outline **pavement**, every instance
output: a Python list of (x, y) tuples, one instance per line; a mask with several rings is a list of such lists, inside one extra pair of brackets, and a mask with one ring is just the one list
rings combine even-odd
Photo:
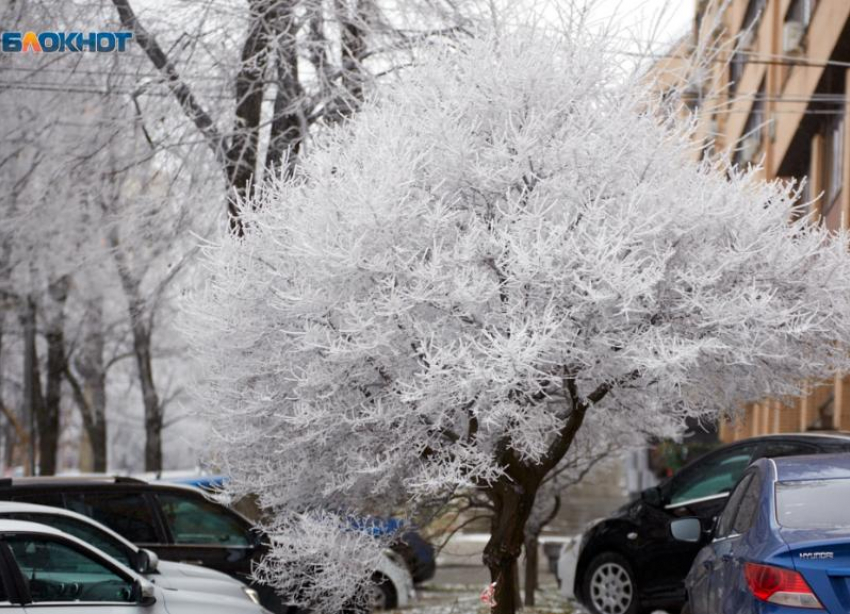
[[(456, 533), (441, 550), (437, 558), (437, 569), (434, 578), (417, 587), (417, 602), (413, 609), (443, 608), (451, 614), (470, 611), (478, 611), (480, 606), (479, 595), (486, 588), (490, 581), (489, 571), (482, 564), (483, 549), (490, 536), (483, 533)], [(556, 576), (550, 571), (549, 564), (541, 543), (541, 550), (538, 557), (539, 565), (538, 574), (539, 592), (542, 609), (546, 612), (580, 613), (584, 610), (559, 595)], [(565, 536), (542, 536), (541, 541), (565, 541)], [(524, 577), (521, 558), (520, 563), (520, 580), (521, 584)], [(653, 614), (667, 614), (659, 611)]]
[[(418, 599), (428, 603), (435, 603), (449, 601), (457, 601), (461, 592), (476, 598), (490, 583), (489, 571), (482, 563), (483, 550), (490, 536), (482, 533), (458, 533), (442, 548), (437, 558), (437, 570), (434, 578), (417, 588)], [(550, 595), (557, 592), (557, 579), (549, 569), (549, 563), (541, 547), (539, 559), (538, 580), (540, 589)], [(522, 569), (524, 561), (520, 560), (520, 578), (521, 584), (524, 576)], [(565, 538), (551, 538), (563, 540)]]

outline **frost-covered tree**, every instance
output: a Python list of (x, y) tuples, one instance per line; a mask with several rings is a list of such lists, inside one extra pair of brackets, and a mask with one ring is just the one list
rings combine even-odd
[[(220, 196), (222, 184), (210, 179), (220, 174), (202, 143), (191, 144), (183, 116), (168, 114), (174, 102), (162, 96), (149, 96), (137, 85), (151, 74), (147, 59), (129, 54), (35, 54), (27, 52), (0, 57), (0, 114), (9, 119), (0, 126), (0, 211), (5, 222), (0, 231), (0, 352), (0, 409), (14, 430), (13, 445), (26, 434), (30, 412), (36, 416), (33, 440), (37, 443), (38, 469), (44, 475), (68, 468), (57, 455), (66, 415), (76, 406), (92, 453), (91, 469), (106, 471), (107, 453), (128, 430), (133, 444), (139, 443), (139, 463), (121, 468), (157, 470), (163, 469), (163, 433), (178, 417), (175, 394), (188, 379), (191, 362), (169, 324), (185, 269), (190, 267), (198, 238), (219, 225), (221, 216), (210, 214), (208, 204)], [(118, 25), (113, 6), (108, 2), (58, 3), (38, 1), (5, 3), (0, 10), (2, 30), (114, 30)], [(174, 446), (169, 463), (183, 453)], [(114, 428), (107, 429), (107, 414), (111, 415)], [(134, 367), (134, 378), (121, 377)], [(140, 395), (129, 389), (134, 379)]]
[(203, 401), (215, 423), (222, 464), (232, 476), (235, 492), (254, 492), (276, 518), (271, 528), (284, 537), (262, 571), (283, 590), (333, 606), (379, 544), (352, 533), (350, 515), (381, 510), (415, 516), (420, 504), (471, 490), (485, 495), (494, 510), (484, 560), (495, 583), (495, 612), (508, 613), (518, 608), (512, 588), (526, 524), (542, 483), (566, 458), (577, 436), (630, 431), (665, 434), (686, 416), (708, 417), (735, 412), (743, 401), (798, 393), (804, 378), (850, 367), (850, 263), (846, 234), (833, 235), (799, 215), (796, 188), (720, 162), (699, 161), (690, 139), (690, 125), (644, 76), (623, 74), (606, 44), (579, 30), (563, 37), (522, 30), (447, 48), (408, 72), (348, 122), (319, 139), (290, 176), (266, 184), (244, 208), (245, 237), (229, 237), (210, 249), (208, 290), (189, 306), (189, 322), (208, 380)]

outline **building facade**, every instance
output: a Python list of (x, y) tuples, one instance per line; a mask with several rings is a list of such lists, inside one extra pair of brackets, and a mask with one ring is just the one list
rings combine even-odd
[[(765, 179), (803, 179), (807, 181), (801, 198), (813, 211), (818, 222), (832, 229), (850, 227), (850, 143), (847, 130), (848, 94), (850, 90), (850, 0), (698, 0), (693, 35), (686, 45), (690, 54), (696, 49), (704, 59), (697, 86), (687, 93), (701, 121), (696, 136), (706, 144), (703, 155), (726, 151), (740, 164), (761, 163)], [(721, 425), (721, 439), (726, 441), (775, 432), (837, 429), (850, 431), (850, 377), (808, 382), (809, 393), (803, 398), (768, 399), (745, 408), (742, 418)], [(681, 47), (672, 52), (668, 65), (682, 51)]]

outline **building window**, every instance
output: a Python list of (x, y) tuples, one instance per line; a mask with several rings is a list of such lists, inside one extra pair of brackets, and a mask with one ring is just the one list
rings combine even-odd
[(815, 5), (815, 0), (793, 0), (786, 15), (782, 33), (782, 49), (784, 54), (795, 55), (804, 53), (804, 42), (812, 17)]
[(786, 22), (794, 21), (800, 23), (804, 29), (808, 27), (811, 21), (815, 6), (815, 0), (794, 0), (789, 9), (786, 18)]
[(733, 54), (729, 64), (729, 89), (732, 94), (735, 92), (742, 76), (747, 62), (747, 53), (739, 50), (736, 50)]
[(734, 156), (734, 162), (739, 165), (753, 162), (762, 145), (765, 125), (765, 81), (763, 80), (761, 86), (756, 94), (739, 143)]
[(842, 113), (837, 112), (827, 124), (826, 135), (827, 161), (826, 196), (827, 196), (824, 208), (825, 212), (832, 207), (841, 191), (843, 180), (844, 134), (844, 118)]
[(740, 32), (740, 37), (729, 63), (729, 93), (734, 93), (743, 74), (754, 44), (759, 22), (766, 5), (766, 0), (750, 0), (748, 5)]
[(744, 25), (740, 27), (742, 32), (751, 31), (754, 37), (761, 17), (764, 12), (764, 8), (767, 3), (767, 0), (750, 0), (750, 2), (747, 6), (747, 11), (744, 15)]

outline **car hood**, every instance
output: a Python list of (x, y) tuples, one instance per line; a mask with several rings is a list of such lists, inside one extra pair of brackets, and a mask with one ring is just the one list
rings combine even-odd
[(268, 614), (267, 610), (245, 598), (240, 599), (218, 594), (211, 594), (187, 590), (176, 590), (158, 587), (156, 596), (162, 598), (168, 614)]
[[(181, 591), (190, 591), (233, 598), (242, 601), (251, 602), (249, 598), (243, 589), (243, 583), (223, 573), (185, 564), (160, 562), (158, 574), (151, 574), (145, 577), (155, 585), (166, 589), (177, 589)], [(195, 573), (195, 568), (207, 574)]]
[(222, 580), (228, 580), (234, 582), (239, 581), (220, 571), (197, 565), (160, 560), (158, 564), (158, 570), (162, 575), (177, 576), (181, 576)]

